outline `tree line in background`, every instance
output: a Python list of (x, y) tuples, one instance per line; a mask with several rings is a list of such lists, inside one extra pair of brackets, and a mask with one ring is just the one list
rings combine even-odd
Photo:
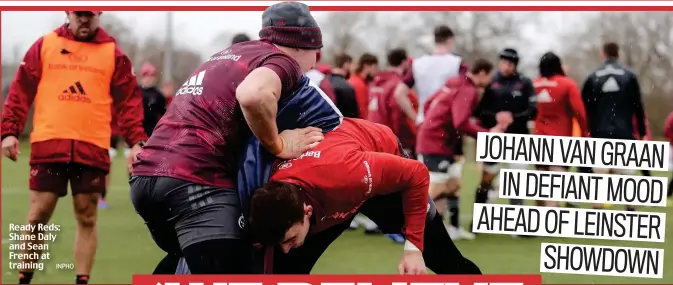
[[(533, 24), (539, 33), (545, 33), (544, 13), (502, 12), (333, 12), (319, 18), (324, 37), (323, 60), (329, 64), (335, 54), (345, 52), (357, 58), (361, 53), (368, 52), (378, 55), (384, 67), (386, 50), (398, 47), (406, 48), (413, 57), (432, 51), (432, 27), (441, 24), (450, 26), (456, 34), (455, 51), (469, 62), (480, 57), (496, 60), (498, 52), (506, 46), (524, 50), (535, 43), (524, 36), (524, 31)], [(572, 23), (573, 29), (554, 36), (560, 38), (562, 45), (552, 51), (558, 53), (568, 68), (569, 75), (581, 85), (588, 74), (601, 63), (599, 52), (601, 45), (609, 40), (620, 44), (622, 62), (638, 74), (653, 135), (660, 136), (665, 118), (673, 107), (673, 14), (661, 12), (605, 12), (582, 15), (582, 22)], [(119, 45), (133, 61), (136, 68), (148, 61), (163, 71), (164, 41), (162, 37), (145, 37), (141, 39), (133, 33), (133, 28), (111, 14), (103, 16), (101, 25), (117, 39)], [(180, 43), (174, 43), (172, 82), (181, 83), (202, 62), (201, 53), (193, 47)], [(14, 75), (23, 52), (16, 52), (8, 59), (3, 57), (2, 68), (3, 100), (6, 95), (6, 88)], [(530, 77), (536, 77), (539, 55), (528, 55), (520, 52), (523, 58), (521, 72)], [(212, 41), (216, 45), (226, 47), (236, 31), (228, 30), (223, 32)], [(558, 29), (551, 28), (552, 32), (557, 33)]]

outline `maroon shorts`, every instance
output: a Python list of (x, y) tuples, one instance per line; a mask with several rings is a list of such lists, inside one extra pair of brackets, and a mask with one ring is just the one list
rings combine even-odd
[(67, 195), (68, 183), (70, 183), (73, 195), (84, 193), (103, 193), (106, 187), (105, 182), (106, 171), (98, 168), (76, 163), (46, 163), (33, 165), (30, 170), (29, 186), (31, 190), (55, 193), (62, 197)]

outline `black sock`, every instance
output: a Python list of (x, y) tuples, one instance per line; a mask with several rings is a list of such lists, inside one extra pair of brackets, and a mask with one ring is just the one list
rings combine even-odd
[(76, 275), (76, 284), (88, 284), (89, 280), (89, 275)]
[(19, 272), (19, 283), (17, 284), (30, 284), (32, 280), (34, 272)]
[(486, 188), (482, 186), (478, 186), (477, 189), (475, 196), (475, 203), (487, 203), (488, 199), (488, 194), (490, 190), (490, 186), (489, 188)]
[(641, 172), (643, 176), (649, 176), (647, 177), (651, 176), (651, 174), (650, 170), (642, 170)]
[(673, 197), (673, 178), (672, 176), (669, 182), (668, 193), (667, 192), (668, 197)]
[(446, 230), (442, 219), (440, 215), (436, 215), (432, 220), (426, 220), (426, 225), (424, 235), (424, 244), (427, 249), (423, 253), (424, 260), (428, 268), (432, 270), (435, 274), (481, 274), (479, 267), (469, 260), (464, 257), (452, 241)]
[(459, 227), (459, 214), (460, 202), (459, 197), (453, 196), (449, 196), (447, 197), (448, 199), (447, 208), (450, 215), (450, 225), (454, 227)]

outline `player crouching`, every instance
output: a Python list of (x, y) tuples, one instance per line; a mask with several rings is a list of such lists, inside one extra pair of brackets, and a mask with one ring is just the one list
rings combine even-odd
[(406, 239), (403, 256), (398, 268), (400, 274), (427, 274), (426, 265), (437, 274), (481, 274), (479, 268), (464, 257), (452, 242), (444, 227), (441, 217), (428, 199), (429, 176), (426, 167), (420, 162), (406, 157), (391, 129), (385, 126), (362, 120), (345, 118), (340, 128), (326, 134), (324, 140), (312, 151), (313, 155), (290, 161), (280, 161), (275, 167), (269, 182), (253, 193), (247, 227), (254, 241), (267, 246), (273, 246), (283, 252), (266, 251), (265, 261), (273, 260), (273, 264), (265, 263), (265, 272), (276, 274), (309, 274), (318, 259), (331, 243), (347, 229), (354, 216), (360, 211), (376, 223), (384, 233), (403, 233)]

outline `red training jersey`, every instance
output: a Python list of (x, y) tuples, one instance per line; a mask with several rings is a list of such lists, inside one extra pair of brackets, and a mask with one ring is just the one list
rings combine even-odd
[(311, 227), (311, 235), (347, 221), (358, 212), (359, 207), (368, 199), (378, 195), (384, 195), (403, 191), (403, 207), (405, 218), (405, 227), (403, 231), (407, 240), (422, 250), (428, 199), (429, 172), (422, 162), (401, 157), (396, 137), (388, 127), (359, 119), (345, 118), (339, 129), (326, 133), (324, 140), (315, 148), (296, 159), (279, 162), (276, 166), (276, 172), (271, 176), (271, 180), (295, 184), (305, 190), (310, 204), (314, 207), (315, 223)]
[(282, 84), (281, 99), (293, 92), (299, 84), (302, 74), (297, 62), (272, 44), (260, 41), (250, 41), (234, 45), (212, 56), (196, 69), (179, 89), (165, 114), (159, 121), (146, 145), (133, 166), (133, 176), (161, 176), (175, 178), (195, 183), (220, 187), (234, 187), (235, 183), (241, 149), (251, 134), (236, 98), (236, 89), (251, 71), (260, 67), (270, 68), (278, 75)]
[(556, 75), (549, 78), (540, 77), (534, 80), (533, 84), (535, 88), (537, 104), (537, 115), (535, 121), (535, 127), (534, 134), (539, 135), (562, 136), (573, 136), (573, 117), (577, 122), (581, 132), (581, 136), (585, 137), (589, 136), (586, 114), (580, 91), (576, 83), (567, 76)]
[(448, 80), (443, 87), (435, 93), (425, 102), (424, 106), (425, 119), (418, 129), (416, 154), (451, 156), (454, 155), (455, 146), (459, 141), (463, 133), (476, 138), (478, 132), (487, 132), (488, 130), (480, 126), (476, 120), (469, 120), (477, 104), (478, 98), (478, 90), (473, 81), (464, 75), (459, 75)]
[(377, 123), (385, 125), (391, 128), (393, 132), (398, 138), (404, 148), (413, 150), (415, 148), (416, 132), (416, 127), (415, 122), (409, 119), (404, 113), (397, 103), (394, 97), (395, 87), (402, 82), (402, 76), (392, 71), (387, 71), (378, 73), (370, 85), (369, 90), (370, 103), (368, 109), (368, 120)]

